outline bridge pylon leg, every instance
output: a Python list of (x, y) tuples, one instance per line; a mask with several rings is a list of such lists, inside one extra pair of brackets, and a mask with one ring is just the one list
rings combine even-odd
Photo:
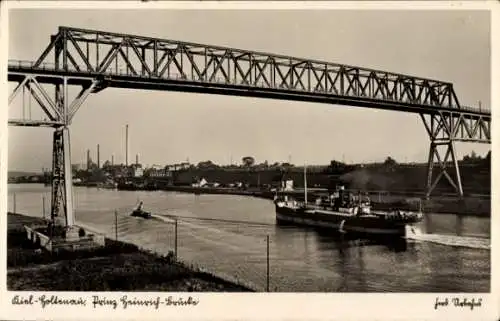
[[(430, 144), (427, 168), (426, 197), (429, 198), (436, 187), (444, 176), (450, 184), (456, 190), (458, 197), (463, 197), (463, 191), (458, 160), (456, 155), (455, 142), (453, 138), (453, 126), (452, 119), (448, 118), (443, 115), (432, 115), (427, 118), (423, 115), (421, 115), (430, 138)], [(450, 174), (449, 169), (452, 169), (453, 174)]]
[(70, 149), (70, 139), (68, 127), (62, 127), (55, 130), (53, 138), (52, 194), (51, 217), (53, 224), (69, 227), (74, 226), (73, 190), (72, 189), (72, 175)]

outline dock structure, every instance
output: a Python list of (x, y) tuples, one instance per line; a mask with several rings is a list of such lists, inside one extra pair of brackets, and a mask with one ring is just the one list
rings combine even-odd
[[(73, 118), (88, 96), (109, 88), (173, 91), (250, 97), (309, 102), (387, 110), (417, 114), (422, 120), (430, 139), (426, 192), (429, 197), (438, 183), (444, 176), (455, 189), (459, 196), (463, 196), (463, 192), (455, 146), (457, 142), (491, 143), (491, 112), (485, 108), (472, 108), (461, 105), (454, 90), (453, 84), (449, 82), (348, 65), (247, 50), (111, 32), (64, 27), (59, 27), (38, 59), (31, 61), (8, 60), (8, 81), (18, 83), (9, 98), (9, 105), (18, 93), (26, 89), (38, 103), (46, 115), (46, 120), (9, 119), (9, 125), (24, 126), (48, 126), (54, 128), (51, 221), (63, 217), (63, 225), (69, 228), (74, 225), (69, 127)], [(75, 98), (68, 95), (68, 87), (81, 87)], [(126, 129), (126, 165), (128, 165), (128, 123)], [(47, 86), (55, 88), (55, 98), (48, 95)], [(453, 169), (451, 174), (446, 170), (450, 163)]]

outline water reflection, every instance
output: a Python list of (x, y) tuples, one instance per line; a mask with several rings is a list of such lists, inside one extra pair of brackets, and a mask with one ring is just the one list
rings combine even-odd
[(425, 227), (423, 232), (426, 233), (432, 233), (434, 232), (433, 229), (432, 215), (424, 215), (424, 223), (423, 223)]
[[(271, 288), (281, 291), (360, 291), (424, 292), (435, 291), (489, 291), (490, 250), (467, 249), (424, 242), (417, 243), (400, 238), (374, 240), (370, 241), (348, 235), (304, 227), (276, 226), (273, 203), (262, 199), (216, 195), (195, 195), (164, 192), (130, 192), (99, 190), (88, 188), (75, 188), (77, 221), (105, 230), (109, 236), (114, 237), (114, 210), (119, 208), (119, 238), (140, 244), (146, 247), (165, 252), (172, 249), (174, 243), (173, 226), (157, 220), (143, 220), (129, 217), (130, 209), (140, 197), (153, 213), (186, 217), (180, 220), (178, 244), (181, 258), (221, 273), (248, 280), (265, 289), (266, 263), (266, 235), (270, 235), (271, 279)], [(426, 214), (420, 228), (430, 233), (489, 236), (489, 219), (438, 214)], [(49, 195), (46, 187), (29, 186), (26, 190), (16, 185), (18, 212), (41, 217), (42, 194)], [(259, 225), (228, 223), (231, 221), (256, 221)], [(227, 222), (197, 220), (198, 219), (223, 219)]]
[(347, 250), (347, 245), (345, 241), (335, 242), (337, 246), (338, 254), (338, 262), (336, 265), (338, 269), (341, 279), (339, 286), (338, 284), (337, 292), (346, 292), (349, 288), (348, 283), (349, 285), (349, 274), (350, 276), (349, 269), (350, 271), (349, 264), (349, 253)]
[(464, 221), (462, 216), (457, 216), (455, 217), (456, 221), (455, 226), (455, 230), (456, 234), (460, 236), (464, 235)]

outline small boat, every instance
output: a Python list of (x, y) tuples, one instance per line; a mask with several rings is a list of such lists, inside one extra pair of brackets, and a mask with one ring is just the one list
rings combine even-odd
[(408, 230), (416, 223), (423, 219), (422, 211), (416, 212), (405, 211), (398, 209), (383, 211), (376, 211), (371, 209), (371, 202), (367, 195), (363, 197), (360, 192), (357, 196), (354, 193), (345, 191), (343, 186), (339, 186), (336, 191), (326, 198), (318, 198), (315, 203), (311, 204), (307, 202), (307, 187), (306, 170), (304, 167), (304, 177), (305, 185), (303, 202), (295, 200), (289, 195), (281, 196), (276, 194), (274, 203), (275, 203), (276, 220), (278, 224), (287, 224), (307, 226), (330, 229), (341, 234), (359, 235), (363, 237), (371, 238), (377, 236), (390, 236), (405, 237)]
[(131, 214), (131, 216), (137, 217), (141, 217), (147, 219), (151, 218), (151, 213), (143, 210), (139, 210), (135, 209)]

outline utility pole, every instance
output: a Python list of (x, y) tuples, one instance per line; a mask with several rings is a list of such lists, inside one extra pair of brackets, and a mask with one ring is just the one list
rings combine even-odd
[(117, 217), (118, 215), (116, 209), (115, 212), (115, 240), (118, 240), (118, 224), (117, 220), (118, 221)]
[(178, 221), (176, 217), (175, 222), (175, 228), (174, 226), (175, 232), (174, 246), (175, 252), (175, 259), (177, 262), (178, 256)]
[(267, 261), (266, 269), (267, 273), (266, 281), (266, 291), (269, 292), (270, 278), (270, 271), (269, 254), (269, 235), (266, 236), (267, 248), (267, 253), (266, 257)]
[(45, 195), (42, 195), (42, 212), (43, 218), (45, 221)]

